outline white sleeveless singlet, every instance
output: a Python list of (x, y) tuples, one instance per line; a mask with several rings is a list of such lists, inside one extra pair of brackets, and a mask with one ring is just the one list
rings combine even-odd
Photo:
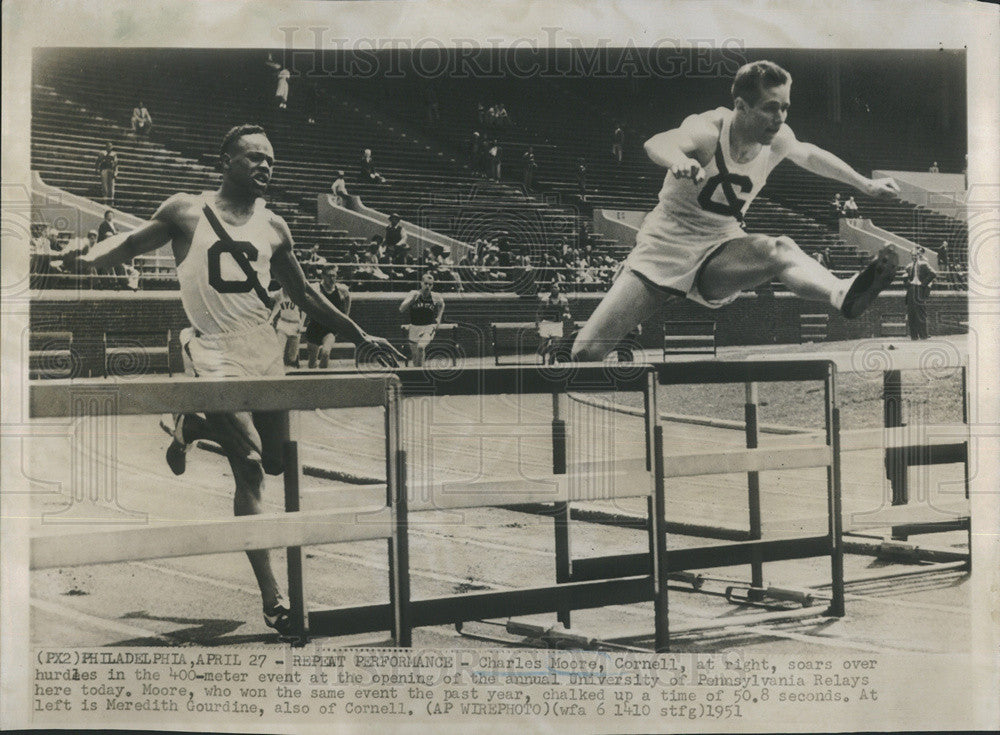
[(211, 203), (211, 193), (200, 198), (202, 213), (196, 226), (188, 253), (177, 269), (183, 307), (190, 322), (199, 333), (209, 336), (246, 331), (268, 323), (274, 303), (266, 290), (271, 281), (270, 259), (273, 253), (273, 233), (263, 199), (258, 199), (251, 218), (239, 228), (224, 222)]
[(730, 149), (730, 132), (733, 110), (725, 110), (716, 155), (720, 150), (727, 173), (721, 174), (715, 155), (703, 168), (707, 177), (698, 185), (689, 179), (677, 179), (670, 173), (666, 174), (657, 205), (645, 218), (636, 236), (636, 245), (626, 261), (625, 266), (656, 286), (711, 307), (718, 307), (732, 300), (710, 302), (702, 298), (694, 286), (698, 271), (705, 259), (723, 243), (746, 235), (727, 196), (722, 182), (728, 180), (737, 199), (736, 206), (742, 216), (765, 184), (770, 173), (782, 158), (765, 145), (753, 159), (745, 163), (734, 162)]

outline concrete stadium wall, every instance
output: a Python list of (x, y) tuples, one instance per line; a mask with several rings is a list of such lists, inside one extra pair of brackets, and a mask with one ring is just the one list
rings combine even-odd
[[(351, 237), (359, 237), (368, 240), (375, 235), (384, 235), (389, 219), (389, 215), (365, 206), (360, 197), (351, 196), (353, 210), (337, 206), (332, 194), (317, 194), (317, 220), (336, 229), (346, 230)], [(436, 244), (442, 246), (453, 262), (458, 264), (470, 249), (469, 245), (432, 230), (401, 220), (411, 255), (418, 259), (425, 249)]]
[(875, 170), (872, 177), (892, 177), (900, 187), (900, 195), (902, 199), (918, 206), (922, 206), (944, 215), (965, 221), (968, 219), (966, 181), (964, 174), (954, 174), (883, 170)]
[[(173, 332), (174, 336), (188, 324), (176, 292), (46, 292), (38, 293), (31, 306), (30, 323), (31, 331), (71, 331), (74, 335), (74, 348), (79, 357), (78, 375), (101, 375), (103, 367), (103, 335), (104, 331), (126, 333)], [(737, 345), (800, 343), (802, 332), (801, 315), (830, 311), (787, 294), (746, 295), (721, 310), (711, 311), (689, 302), (669, 304), (648, 320), (641, 340), (648, 348), (661, 346), (663, 320), (717, 320), (717, 341), (720, 346)], [(466, 356), (491, 355), (490, 322), (533, 321), (537, 302), (532, 298), (487, 294), (445, 294), (445, 321), (460, 324), (455, 336)], [(885, 293), (861, 319), (849, 321), (830, 313), (828, 328), (828, 340), (862, 339), (884, 336), (882, 322), (902, 322), (906, 311), (902, 292)], [(352, 316), (368, 331), (401, 342), (403, 317), (398, 310), (402, 294), (356, 293), (352, 301)], [(965, 293), (933, 292), (928, 307), (931, 335), (954, 334), (967, 331), (960, 323), (968, 318), (968, 306)], [(588, 318), (600, 300), (600, 293), (570, 296), (572, 316), (579, 321)], [(171, 364), (181, 366), (179, 351), (174, 343)]]

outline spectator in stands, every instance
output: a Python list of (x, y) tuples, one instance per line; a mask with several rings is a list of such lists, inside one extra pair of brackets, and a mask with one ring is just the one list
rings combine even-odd
[(534, 176), (538, 166), (534, 154), (533, 147), (529, 147), (523, 155), (522, 163), (523, 169), (523, 180), (525, 191), (529, 192), (533, 190)]
[(32, 234), (29, 245), (30, 262), (29, 260), (30, 273), (39, 275), (36, 287), (42, 289), (51, 287), (49, 274), (61, 272), (60, 251), (56, 245), (56, 231), (43, 224), (33, 224), (31, 228)]
[(482, 101), (478, 101), (477, 104), (476, 114), (476, 118), (477, 122), (480, 127), (486, 124), (486, 107)]
[(495, 125), (499, 128), (505, 129), (511, 127), (513, 123), (507, 110), (504, 103), (500, 102), (495, 109)]
[(822, 251), (817, 250), (812, 254), (812, 258), (825, 267), (826, 265), (824, 257)]
[(489, 178), (495, 181), (500, 181), (502, 170), (502, 150), (497, 140), (490, 141), (488, 150), (489, 170)]
[(470, 139), (469, 148), (469, 166), (478, 173), (482, 173), (480, 163), (481, 158), (482, 136), (478, 131), (474, 131)]
[[(829, 246), (823, 248), (823, 254), (825, 265), (828, 269), (832, 269), (832, 256), (831, 251)], [(843, 245), (843, 241), (839, 239), (838, 243), (838, 247)]]
[(346, 185), (345, 178), (345, 172), (342, 170), (337, 170), (337, 177), (334, 181), (331, 187), (331, 192), (334, 197), (337, 207), (346, 207), (349, 201), (349, 194)]
[(948, 244), (947, 240), (943, 240), (937, 251), (938, 261), (938, 265), (945, 278), (945, 282), (949, 285), (953, 285), (952, 270), (948, 248)]
[(612, 134), (612, 156), (617, 163), (619, 164), (623, 163), (625, 134), (620, 124), (617, 124), (615, 129)]
[(98, 228), (98, 243), (111, 236), (119, 233), (114, 222), (114, 211), (109, 209), (105, 211), (103, 219)]
[(440, 114), (439, 103), (437, 95), (433, 85), (427, 86), (425, 96), (427, 116), (427, 120), (430, 125), (434, 125), (440, 122)]
[(387, 183), (385, 177), (377, 171), (371, 149), (364, 149), (361, 159), (361, 165), (362, 177), (366, 180), (373, 183), (383, 184)]
[(400, 216), (396, 213), (390, 214), (388, 223), (386, 227), (382, 248), (382, 252), (386, 254), (386, 257), (391, 258), (397, 247), (406, 243), (406, 234), (401, 223)]
[(98, 155), (95, 165), (95, 169), (100, 179), (103, 199), (106, 204), (113, 204), (115, 193), (115, 183), (118, 173), (118, 156), (111, 142), (107, 142), (103, 153)]
[(859, 218), (859, 209), (855, 201), (854, 196), (850, 196), (848, 200), (844, 203), (843, 210), (845, 218), (851, 220)]
[(139, 101), (137, 106), (132, 110), (131, 123), (132, 130), (135, 135), (148, 136), (151, 131), (153, 122), (150, 113), (142, 101)]
[(587, 169), (583, 158), (578, 158), (577, 163), (576, 174), (577, 188), (581, 201), (586, 201), (587, 183)]
[(366, 278), (362, 256), (363, 244), (355, 241), (350, 244), (347, 256), (348, 267), (345, 269), (344, 274), (345, 281), (363, 282)]
[(913, 252), (913, 260), (906, 270), (905, 280), (907, 285), (906, 300), (908, 329), (911, 340), (928, 339), (927, 318), (927, 311), (926, 307), (930, 294), (931, 284), (937, 274), (926, 261), (923, 247), (917, 246)]
[(134, 260), (132, 261), (127, 261), (122, 264), (125, 277), (125, 286), (136, 293), (140, 288), (140, 272), (134, 265)]
[[(71, 239), (62, 250), (63, 255), (71, 253), (82, 255), (88, 254), (90, 250), (98, 241), (98, 230), (89, 230), (84, 237)], [(96, 280), (91, 277), (90, 282), (91, 287), (106, 288), (118, 288), (116, 276), (125, 276), (125, 269), (119, 265), (106, 270), (98, 271), (90, 269), (87, 275), (93, 276), (99, 273), (102, 277)]]
[(392, 275), (394, 279), (408, 281), (416, 280), (417, 275), (416, 264), (410, 252), (409, 246), (404, 240), (396, 244), (398, 245), (390, 252), (391, 261), (394, 266)]
[(432, 244), (429, 248), (425, 250), (427, 266), (430, 272), (434, 273), (436, 278), (447, 279), (453, 282), (456, 291), (460, 292), (464, 292), (464, 286), (460, 276), (457, 271), (452, 268), (444, 249), (440, 244)]
[(380, 281), (387, 281), (390, 277), (379, 266), (384, 263), (388, 263), (388, 261), (382, 235), (374, 235), (370, 241), (367, 256), (364, 260), (368, 263), (368, 267), (366, 270), (369, 276)]
[(277, 74), (277, 82), (275, 90), (275, 101), (276, 107), (280, 110), (286, 110), (289, 93), (289, 80), (291, 75), (288, 69), (282, 67)]
[(77, 238), (71, 242), (65, 251), (78, 251), (82, 254), (88, 253), (93, 246), (98, 242), (98, 231), (92, 229), (87, 232), (85, 237)]
[(845, 216), (844, 209), (844, 202), (842, 201), (840, 193), (836, 193), (831, 203), (833, 224), (835, 228), (839, 219)]
[(937, 174), (939, 173), (939, 169), (938, 162), (936, 161), (935, 160), (929, 168), (928, 172), (932, 174)]
[(303, 269), (307, 277), (311, 279), (318, 279), (323, 269), (327, 264), (326, 259), (319, 254), (319, 244), (314, 244), (310, 249), (307, 256), (303, 261)]
[(300, 88), (304, 100), (303, 107), (305, 111), (308, 124), (315, 124), (318, 114), (319, 104), (317, 90), (313, 84), (305, 81)]

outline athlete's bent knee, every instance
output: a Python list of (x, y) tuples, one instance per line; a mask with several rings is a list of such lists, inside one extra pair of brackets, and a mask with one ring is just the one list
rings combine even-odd
[(780, 261), (784, 261), (800, 250), (796, 242), (791, 238), (787, 236), (778, 236), (773, 239), (773, 245), (774, 257)]

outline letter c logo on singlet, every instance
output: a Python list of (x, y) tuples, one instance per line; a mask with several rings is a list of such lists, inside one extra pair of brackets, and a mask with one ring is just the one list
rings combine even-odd
[[(263, 288), (253, 267), (250, 262), (258, 259), (258, 251), (251, 243), (244, 241), (218, 240), (207, 250), (209, 283), (217, 291), (221, 293), (247, 293), (254, 290), (264, 303), (269, 309), (274, 303)], [(228, 280), (222, 276), (221, 257), (223, 253), (229, 253), (245, 276), (244, 280)]]
[(753, 190), (753, 184), (750, 178), (744, 175), (726, 172), (716, 174), (708, 179), (698, 196), (698, 202), (703, 209), (722, 215), (740, 217), (735, 210), (738, 205), (740, 213), (745, 201), (739, 197), (734, 196), (736, 202), (729, 201), (725, 204), (717, 202), (711, 198), (719, 186), (728, 183), (734, 186), (738, 186), (741, 192), (748, 193)]

